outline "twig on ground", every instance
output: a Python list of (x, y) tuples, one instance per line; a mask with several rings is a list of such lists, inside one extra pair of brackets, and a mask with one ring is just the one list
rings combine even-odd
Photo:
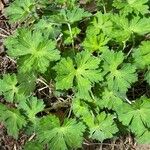
[(33, 133), (28, 140), (29, 141), (30, 141), (34, 138), (36, 134), (34, 133)]
[(0, 30), (9, 36), (10, 34), (10, 33), (2, 28), (0, 28)]
[(16, 61), (10, 57), (6, 55), (6, 59), (7, 58), (11, 61), (16, 64)]
[(5, 38), (9, 36), (1, 33), (0, 32), (0, 36)]

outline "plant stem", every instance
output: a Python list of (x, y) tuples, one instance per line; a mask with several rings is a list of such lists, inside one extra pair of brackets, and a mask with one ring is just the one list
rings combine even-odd
[(67, 23), (70, 34), (70, 35), (72, 42), (72, 46), (74, 50), (74, 42), (73, 38), (72, 31), (71, 27), (69, 23)]
[(102, 0), (104, 13), (108, 13), (106, 11), (106, 9), (105, 5), (104, 0)]
[(126, 57), (128, 57), (132, 51), (135, 45), (135, 42), (134, 35), (132, 35), (132, 43), (133, 41), (132, 47), (129, 52), (128, 52)]

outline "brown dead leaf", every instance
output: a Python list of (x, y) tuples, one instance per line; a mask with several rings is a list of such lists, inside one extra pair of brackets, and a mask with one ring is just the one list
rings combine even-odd
[(3, 12), (4, 8), (4, 6), (1, 0), (0, 1), (0, 12)]
[(144, 145), (140, 144), (142, 145), (137, 145), (136, 148), (136, 150), (150, 150), (150, 144), (142, 144)]

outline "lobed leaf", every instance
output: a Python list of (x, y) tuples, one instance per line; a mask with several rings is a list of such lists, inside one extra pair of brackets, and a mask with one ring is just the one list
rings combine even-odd
[(9, 17), (9, 21), (12, 22), (16, 22), (20, 21), (21, 22), (25, 21), (28, 17), (31, 17), (36, 10), (35, 11), (35, 7), (36, 1), (34, 0), (23, 0), (25, 1), (19, 0), (15, 0), (14, 2), (10, 4), (10, 6), (5, 9), (5, 12), (8, 17)]
[(4, 123), (5, 126), (9, 135), (14, 137), (16, 139), (18, 138), (19, 130), (23, 128), (26, 124), (26, 121), (24, 116), (20, 114), (22, 113), (18, 112), (20, 111), (16, 109), (11, 109), (7, 107), (3, 104), (0, 104), (0, 120), (3, 124)]
[(15, 74), (9, 75), (11, 74), (5, 74), (4, 76), (3, 74), (3, 79), (0, 79), (0, 88), (1, 86), (0, 90), (0, 94), (3, 95), (5, 96), (3, 97), (7, 100), (5, 101), (11, 102), (15, 101), (17, 97), (18, 93), (18, 89), (19, 91), (17, 84), (18, 83), (17, 78)]
[(33, 32), (24, 28), (23, 29), (19, 29), (17, 35), (11, 36), (7, 38), (5, 42), (6, 46), (8, 49), (8, 54), (12, 57), (18, 58), (18, 63), (20, 70), (22, 73), (37, 72), (44, 73), (47, 69), (49, 66), (50, 62), (59, 60), (60, 57), (59, 52), (56, 48), (56, 43), (53, 41), (48, 39), (48, 37), (46, 37), (39, 31), (33, 31)]
[(140, 48), (134, 49), (133, 54), (134, 60), (137, 67), (143, 69), (148, 66), (150, 65), (150, 58), (149, 60), (150, 56), (150, 41), (143, 41), (139, 47)]
[(122, 14), (126, 14), (127, 15), (129, 13), (133, 13), (133, 12), (137, 14), (141, 14), (143, 15), (149, 13), (148, 0), (124, 0), (126, 1), (122, 0), (114, 0), (113, 2), (113, 6), (120, 10), (120, 11)]
[(116, 92), (112, 90), (112, 91), (107, 88), (105, 88), (105, 89), (102, 93), (102, 98), (98, 99), (97, 101), (97, 105), (101, 108), (105, 108), (115, 110), (123, 103), (123, 99), (122, 101), (120, 94), (119, 96), (119, 93)]
[(124, 125), (129, 126), (129, 127), (133, 133), (134, 133), (138, 136), (139, 136), (145, 132), (146, 131), (146, 127), (150, 127), (150, 122), (148, 118), (150, 114), (150, 108), (149, 110), (150, 104), (150, 103), (149, 99), (145, 97), (141, 97), (138, 101), (135, 102), (137, 103), (132, 103), (132, 105), (124, 103), (119, 107), (117, 111), (119, 119)]
[(108, 46), (106, 46), (108, 42), (110, 39), (103, 34), (98, 34), (100, 35), (93, 34), (93, 31), (90, 35), (90, 33), (87, 34), (85, 39), (82, 44), (84, 48), (85, 49), (91, 52), (96, 51), (102, 52), (106, 50), (107, 48), (108, 50)]
[(21, 101), (19, 104), (19, 108), (24, 110), (26, 115), (29, 119), (31, 121), (34, 123), (35, 123), (37, 118), (36, 119), (36, 114), (42, 111), (43, 111), (43, 110), (45, 106), (42, 100), (40, 100), (35, 97), (33, 97), (29, 98), (29, 99), (25, 101)]
[(58, 118), (55, 117), (50, 115), (51, 116), (43, 117), (41, 120), (40, 127), (39, 125), (38, 138), (39, 142), (45, 143), (49, 143), (50, 148), (53, 150), (68, 150), (70, 146), (70, 148), (77, 148), (81, 147), (83, 139), (83, 133), (85, 130), (85, 126), (80, 122), (81, 123), (77, 123), (77, 121), (73, 119), (69, 119), (68, 121), (67, 118), (61, 126)]
[(92, 115), (91, 118), (85, 123), (88, 125), (90, 132), (89, 138), (90, 136), (90, 138), (98, 140), (102, 142), (106, 139), (110, 138), (114, 137), (113, 136), (118, 130), (115, 124), (114, 125), (113, 116), (105, 114), (104, 112), (103, 112), (99, 114), (94, 118)]
[[(99, 58), (92, 56), (91, 53), (87, 52), (88, 51), (84, 51), (79, 53), (78, 53), (75, 58), (75, 63), (72, 62), (74, 61), (70, 58), (69, 57), (65, 59), (66, 58), (62, 58), (62, 60), (53, 68), (55, 69), (57, 73), (57, 77), (55, 78), (56, 82), (56, 88), (59, 89), (68, 89), (73, 87), (74, 86), (78, 87), (77, 88), (77, 96), (81, 98), (85, 98), (88, 97), (89, 99), (89, 93), (93, 84), (98, 82), (102, 80), (102, 77), (99, 69), (98, 69), (100, 62)], [(74, 81), (75, 79), (75, 83)]]
[(123, 93), (127, 92), (128, 88), (130, 88), (132, 83), (136, 82), (137, 80), (136, 68), (130, 64), (125, 64), (121, 66), (119, 66), (123, 63), (124, 57), (123, 53), (121, 51), (117, 52), (115, 52), (107, 50), (107, 51), (104, 52), (102, 56), (104, 61), (104, 67), (103, 65), (104, 71), (105, 75), (106, 73), (106, 78), (109, 89), (114, 90), (117, 92), (119, 92)]
[(56, 23), (62, 24), (67, 23), (72, 24), (81, 20), (84, 18), (89, 17), (91, 14), (83, 9), (84, 8), (75, 7), (71, 9), (61, 9), (61, 11), (55, 15), (51, 16), (51, 20)]

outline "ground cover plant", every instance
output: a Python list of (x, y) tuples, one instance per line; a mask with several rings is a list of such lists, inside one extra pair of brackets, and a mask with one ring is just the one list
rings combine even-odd
[[(7, 134), (18, 140), (19, 133), (23, 132), (33, 138), (25, 143), (23, 149), (30, 150), (34, 148), (38, 150), (46, 149), (55, 150), (60, 150), (83, 149), (83, 145), (86, 141), (103, 142), (130, 133), (135, 139), (137, 143), (150, 143), (150, 40), (150, 21), (149, 0), (94, 0), (96, 1), (88, 0), (23, 0), (13, 0), (5, 10), (5, 14), (11, 24), (15, 24), (17, 28), (5, 40), (6, 53), (11, 60), (15, 62), (17, 68), (12, 71), (4, 73), (0, 75), (0, 95), (6, 100), (0, 103), (0, 120), (7, 129)], [(146, 88), (138, 93), (134, 90), (142, 85)]]

